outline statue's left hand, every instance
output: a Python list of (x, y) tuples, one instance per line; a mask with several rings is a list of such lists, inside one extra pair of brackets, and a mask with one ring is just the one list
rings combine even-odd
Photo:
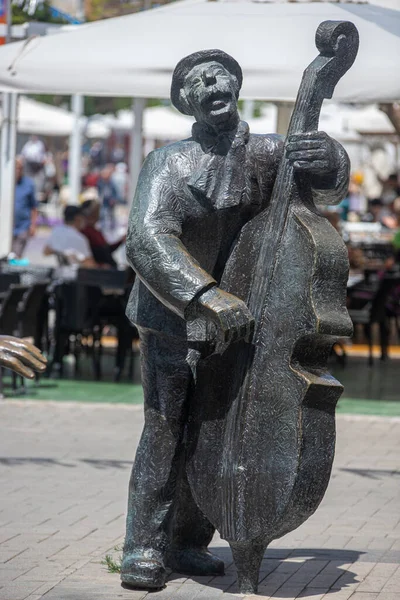
[(47, 361), (38, 348), (30, 343), (15, 337), (10, 336), (0, 335), (0, 366), (8, 368), (20, 375), (31, 379), (34, 378), (35, 372), (43, 372), (46, 368)]
[(294, 134), (290, 136), (289, 141), (286, 147), (286, 156), (293, 165), (293, 168), (298, 172), (319, 175), (330, 173), (338, 169), (339, 163), (338, 149), (333, 139), (328, 136), (325, 132), (319, 131), (314, 131), (300, 134)]

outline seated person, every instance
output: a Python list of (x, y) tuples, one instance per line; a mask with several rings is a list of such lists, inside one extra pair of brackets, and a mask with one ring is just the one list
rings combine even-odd
[(94, 259), (98, 265), (116, 268), (117, 264), (111, 254), (125, 241), (126, 236), (125, 236), (113, 244), (109, 244), (104, 237), (100, 230), (95, 227), (100, 218), (100, 207), (99, 203), (93, 200), (87, 200), (81, 204), (82, 213), (85, 217), (86, 221), (86, 225), (82, 230), (82, 232), (86, 237), (89, 242)]
[(60, 261), (69, 264), (78, 264), (83, 267), (96, 267), (89, 245), (87, 238), (80, 232), (86, 226), (86, 221), (80, 207), (71, 205), (65, 208), (64, 213), (64, 224), (57, 226), (53, 229), (51, 234), (44, 249), (44, 255), (56, 255)]
[(361, 218), (361, 222), (381, 223), (381, 219), (383, 215), (383, 204), (380, 198), (376, 198), (369, 200), (368, 212)]
[(362, 222), (379, 223), (386, 229), (393, 229), (397, 227), (397, 220), (396, 216), (392, 207), (385, 206), (380, 198), (376, 198), (369, 201), (369, 210), (361, 219)]

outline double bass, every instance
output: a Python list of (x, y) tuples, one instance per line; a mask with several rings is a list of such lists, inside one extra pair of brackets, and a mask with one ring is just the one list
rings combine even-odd
[[(335, 449), (335, 406), (344, 388), (328, 372), (327, 363), (331, 348), (338, 338), (352, 335), (352, 324), (346, 309), (346, 287), (348, 275), (348, 260), (346, 248), (339, 234), (314, 205), (309, 177), (295, 173), (284, 152), (278, 172), (269, 206), (244, 225), (234, 245), (224, 271), (220, 287), (245, 301), (256, 321), (252, 340), (234, 342), (221, 355), (215, 354), (198, 362), (199, 378), (191, 403), (187, 435), (188, 442), (187, 475), (195, 500), (200, 508), (230, 546), (238, 572), (239, 589), (243, 593), (256, 593), (261, 559), (269, 543), (295, 529), (314, 513), (322, 499), (329, 481)], [(316, 31), (316, 45), (320, 53), (304, 72), (288, 131), (286, 141), (293, 134), (317, 130), (322, 101), (332, 96), (336, 84), (354, 62), (358, 48), (358, 32), (353, 23), (344, 21), (324, 21)]]

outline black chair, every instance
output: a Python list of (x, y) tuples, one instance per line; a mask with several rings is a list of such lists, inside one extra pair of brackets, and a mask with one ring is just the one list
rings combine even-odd
[(12, 285), (16, 285), (20, 283), (20, 274), (18, 273), (1, 273), (0, 271), (0, 293), (2, 294), (8, 291), (9, 287)]
[(72, 351), (75, 357), (75, 370), (77, 375), (79, 368), (79, 359), (82, 337), (91, 335), (92, 331), (90, 313), (88, 299), (88, 292), (83, 286), (78, 286), (77, 281), (59, 281), (53, 287), (51, 300), (55, 314), (55, 321), (54, 326), (50, 334), (50, 359), (46, 375), (51, 376), (54, 369), (57, 369), (59, 376), (63, 377), (63, 357)]
[[(13, 336), (18, 335), (19, 317), (18, 308), (24, 296), (29, 290), (28, 286), (12, 284), (6, 294), (0, 309), (0, 333), (4, 335), (9, 335)], [(12, 371), (12, 381), (13, 389), (17, 390), (17, 375)], [(0, 367), (0, 389), (2, 394), (3, 382), (3, 377), (4, 371), (2, 367)]]
[(359, 324), (363, 326), (369, 349), (368, 365), (373, 365), (372, 334), (372, 328), (373, 324), (378, 324), (380, 333), (381, 360), (385, 360), (388, 355), (389, 333), (389, 315), (386, 306), (387, 300), (392, 289), (400, 280), (389, 275), (386, 275), (374, 283), (364, 284), (353, 287), (349, 296), (350, 304), (349, 309), (349, 313), (354, 325)]
[(46, 324), (48, 311), (48, 298), (47, 289), (50, 283), (49, 279), (40, 283), (36, 283), (30, 287), (27, 292), (23, 297), (18, 307), (18, 336), (22, 338), (28, 337), (32, 337), (36, 346), (42, 349), (42, 342), (43, 334), (46, 328)]
[(5, 335), (18, 335), (19, 317), (18, 307), (24, 296), (28, 292), (29, 287), (25, 285), (11, 285), (4, 299), (0, 309), (0, 332)]
[(385, 305), (386, 313), (389, 319), (389, 323), (393, 320), (395, 326), (397, 335), (397, 339), (400, 340), (400, 275), (394, 282), (393, 280), (393, 285), (389, 292)]
[(128, 352), (130, 352), (129, 378), (133, 376), (133, 352), (132, 345), (134, 340), (139, 338), (137, 329), (130, 324), (125, 314), (127, 300), (134, 277), (132, 269), (129, 268), (125, 270), (109, 269), (102, 270), (96, 269), (79, 269), (77, 281), (79, 285), (87, 288), (90, 301), (93, 334), (92, 357), (96, 380), (100, 380), (102, 376), (101, 361), (103, 352), (102, 335), (105, 327), (112, 326), (116, 328), (118, 340), (114, 373), (114, 381), (119, 381), (123, 373)]
[(130, 362), (129, 375), (133, 375), (133, 358), (132, 343), (138, 336), (136, 328), (132, 327), (125, 315), (127, 297), (131, 286), (132, 274), (131, 270), (122, 271), (114, 269), (101, 270), (81, 268), (77, 270), (76, 280), (67, 281), (59, 281), (54, 287), (52, 298), (56, 316), (51, 338), (51, 358), (48, 369), (48, 376), (57, 367), (60, 376), (63, 376), (63, 357), (68, 353), (73, 353), (75, 360), (75, 374), (79, 374), (80, 355), (84, 347), (91, 357), (95, 379), (100, 380), (102, 376), (102, 361), (103, 351), (102, 338), (105, 327), (111, 326), (117, 329), (118, 342), (114, 374), (116, 381), (120, 380), (125, 364), (127, 355), (130, 349)]

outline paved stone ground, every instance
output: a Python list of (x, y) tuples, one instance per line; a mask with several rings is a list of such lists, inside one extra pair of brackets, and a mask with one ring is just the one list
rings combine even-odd
[[(118, 554), (113, 548), (122, 543), (127, 489), (130, 467), (142, 425), (141, 407), (123, 405), (59, 404), (13, 400), (0, 403), (0, 600), (142, 600), (147, 593), (122, 589), (117, 574), (108, 573), (101, 561), (107, 553)], [(332, 480), (325, 498), (316, 514), (297, 530), (271, 545), (263, 562), (259, 595), (253, 599), (366, 600), (398, 600), (400, 596), (400, 419), (369, 417), (339, 416), (338, 421), (338, 444)], [(228, 566), (226, 577), (188, 579), (172, 574), (166, 589), (148, 595), (148, 600), (230, 600), (244, 596), (236, 595), (235, 574), (229, 549), (224, 542), (216, 538), (213, 543), (215, 552), (225, 559)]]

